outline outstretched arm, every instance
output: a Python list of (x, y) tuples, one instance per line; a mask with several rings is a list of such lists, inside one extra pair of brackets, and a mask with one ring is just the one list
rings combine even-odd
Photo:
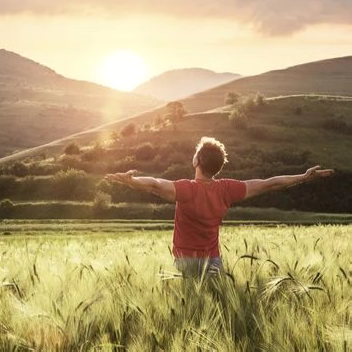
[(130, 186), (132, 188), (148, 192), (154, 193), (159, 196), (169, 201), (174, 202), (176, 193), (174, 183), (171, 181), (163, 179), (151, 177), (135, 177), (137, 170), (131, 170), (125, 173), (106, 174), (105, 178), (111, 181), (116, 181), (123, 184)]
[(266, 192), (270, 191), (279, 190), (293, 186), (302, 183), (306, 182), (311, 181), (318, 178), (331, 176), (335, 171), (331, 169), (320, 170), (320, 166), (316, 166), (307, 170), (306, 173), (297, 175), (288, 175), (278, 176), (262, 180), (263, 179), (256, 179), (245, 181), (247, 189), (245, 198), (253, 197)]

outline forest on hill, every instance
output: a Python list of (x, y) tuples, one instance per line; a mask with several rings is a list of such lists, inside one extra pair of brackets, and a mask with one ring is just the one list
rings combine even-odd
[[(157, 114), (152, 121), (141, 123), (131, 121), (118, 130), (112, 130), (107, 138), (80, 145), (74, 142), (67, 144), (58, 155), (42, 154), (19, 161), (2, 165), (0, 169), (0, 199), (4, 199), (0, 206), (1, 216), (16, 217), (25, 214), (29, 217), (62, 217), (69, 214), (74, 217), (137, 217), (147, 209), (155, 217), (172, 218), (172, 208), (163, 205), (164, 201), (153, 195), (139, 192), (102, 179), (106, 173), (119, 172), (136, 169), (143, 175), (151, 175), (168, 179), (193, 178), (191, 162), (196, 143), (203, 136), (212, 136), (223, 142), (227, 148), (229, 161), (218, 177), (231, 177), (239, 179), (264, 178), (280, 174), (302, 173), (309, 167), (317, 164), (337, 170), (334, 177), (299, 186), (280, 192), (275, 192), (242, 202), (240, 207), (274, 207), (278, 209), (336, 213), (351, 213), (352, 195), (345, 191), (352, 186), (352, 161), (348, 156), (352, 146), (352, 100), (322, 96), (296, 96), (267, 99), (260, 94), (249, 97), (230, 92), (225, 98), (227, 104), (223, 109), (195, 114), (187, 114), (182, 103), (178, 102), (169, 103), (163, 115)], [(126, 210), (124, 203), (135, 203)]]

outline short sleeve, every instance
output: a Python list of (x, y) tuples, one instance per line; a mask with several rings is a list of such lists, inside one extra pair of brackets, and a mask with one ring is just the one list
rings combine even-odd
[(233, 203), (240, 201), (244, 199), (246, 195), (246, 184), (244, 181), (240, 181), (235, 179), (222, 179), (223, 183), (225, 187), (225, 197), (227, 201), (229, 206)]
[(192, 192), (191, 181), (186, 179), (182, 179), (173, 182), (175, 187), (176, 194), (175, 198), (176, 202), (187, 202), (191, 199), (192, 195)]

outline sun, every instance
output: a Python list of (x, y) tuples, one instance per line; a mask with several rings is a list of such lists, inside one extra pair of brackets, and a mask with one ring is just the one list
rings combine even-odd
[(107, 57), (103, 63), (102, 70), (102, 80), (104, 84), (115, 89), (126, 91), (131, 91), (138, 85), (144, 81), (147, 73), (147, 69), (145, 63), (142, 58), (130, 51), (125, 50), (121, 50), (113, 53)]

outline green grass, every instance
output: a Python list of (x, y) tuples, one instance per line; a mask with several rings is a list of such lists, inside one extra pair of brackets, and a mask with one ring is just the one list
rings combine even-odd
[[(49, 221), (43, 222), (3, 222), (1, 228), (17, 225), (18, 236), (0, 236), (0, 350), (54, 350), (109, 351), (118, 350), (141, 351), (163, 350), (170, 351), (242, 351), (246, 350), (285, 351), (297, 350), (346, 351), (352, 347), (352, 338), (350, 310), (351, 274), (349, 254), (351, 250), (351, 226), (327, 226), (295, 227), (289, 226), (261, 227), (257, 226), (223, 227), (221, 232), (222, 248), (226, 274), (214, 282), (177, 278), (169, 248), (171, 241), (171, 231), (124, 231), (122, 225), (129, 222), (85, 222)], [(65, 229), (75, 232), (75, 236), (65, 236)], [(109, 231), (115, 226), (116, 233)]]

